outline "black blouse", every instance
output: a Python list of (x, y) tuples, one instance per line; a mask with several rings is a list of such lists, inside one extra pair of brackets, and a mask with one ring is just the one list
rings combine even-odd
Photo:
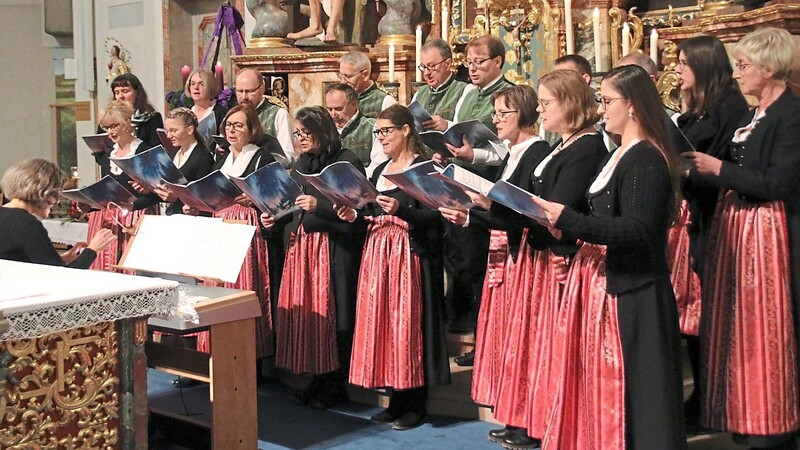
[[(646, 142), (639, 142), (630, 148), (622, 157), (606, 186), (598, 192), (588, 194), (591, 216), (587, 216), (566, 206), (556, 224), (557, 228), (585, 242), (607, 246), (606, 262), (607, 282), (607, 292), (617, 294), (635, 289), (669, 274), (666, 257), (667, 231), (669, 224), (670, 197), (672, 188), (670, 174), (666, 161), (658, 149)], [(605, 160), (611, 159), (612, 153)]]
[(19, 208), (12, 208), (0, 207), (0, 253), (0, 259), (31, 263), (78, 268), (88, 268), (95, 259), (97, 255), (94, 250), (87, 248), (70, 264), (65, 264), (58, 253), (54, 248), (42, 223), (27, 211)]
[[(184, 177), (189, 182), (197, 180), (209, 174), (212, 170), (214, 164), (214, 160), (206, 145), (202, 142), (198, 141), (189, 157), (179, 169)], [(169, 206), (166, 211), (166, 215), (181, 214), (183, 203), (178, 199)]]

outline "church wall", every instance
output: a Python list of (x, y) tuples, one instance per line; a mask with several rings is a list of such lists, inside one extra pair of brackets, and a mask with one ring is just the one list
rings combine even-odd
[(43, 32), (43, 8), (41, 2), (17, 2), (13, 5), (3, 1), (0, 5), (0, 14), (3, 24), (0, 28), (0, 56), (0, 123), (0, 133), (3, 137), (3, 147), (0, 153), (0, 173), (13, 164), (26, 158), (39, 157), (53, 160), (54, 152), (52, 147), (50, 106), (55, 100), (53, 49)]

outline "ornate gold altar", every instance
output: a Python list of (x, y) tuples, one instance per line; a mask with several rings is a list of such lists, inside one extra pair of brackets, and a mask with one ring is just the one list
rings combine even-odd
[(0, 335), (0, 449), (70, 449), (147, 448), (147, 429), (148, 411), (144, 346), (147, 332), (147, 317), (152, 314), (164, 314), (177, 303), (177, 282), (84, 270), (0, 261), (0, 301), (10, 328)]

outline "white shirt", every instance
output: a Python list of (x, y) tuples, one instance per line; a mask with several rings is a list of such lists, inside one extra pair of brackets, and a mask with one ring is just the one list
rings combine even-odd
[[(137, 148), (141, 145), (143, 141), (138, 138), (134, 138), (130, 144), (130, 148), (131, 154), (125, 157), (133, 156), (135, 153)], [(120, 175), (123, 173), (122, 169), (117, 166), (111, 159), (109, 165), (110, 172), (115, 175)], [(119, 144), (115, 143), (109, 155), (110, 158), (116, 158), (119, 151)]]
[(259, 147), (253, 144), (247, 144), (242, 150), (238, 156), (234, 159), (233, 150), (228, 154), (220, 170), (224, 174), (230, 177), (234, 176), (239, 177), (242, 175), (256, 153)]
[[(513, 173), (528, 148), (536, 142), (543, 141), (539, 136), (534, 136), (521, 142), (513, 145), (509, 149), (509, 155), (507, 164), (502, 173), (500, 179), (507, 180)], [(510, 141), (504, 141), (506, 146)]]
[[(500, 165), (502, 159), (490, 148), (473, 148), (474, 156), (472, 162), (474, 164), (480, 164), (492, 166)], [(464, 90), (456, 105), (454, 117), (458, 117), (460, 110), (467, 95), (474, 89), (487, 89), (495, 85), (503, 79), (503, 75), (502, 72), (499, 76), (489, 83), (484, 88), (480, 88), (473, 84), (468, 85)], [(452, 126), (455, 122), (448, 121), (448, 127)]]
[(633, 139), (626, 147), (617, 149), (602, 169), (600, 173), (591, 185), (588, 191), (593, 194), (597, 193), (604, 189), (612, 177), (617, 167), (620, 160), (628, 150), (640, 142), (640, 139)]

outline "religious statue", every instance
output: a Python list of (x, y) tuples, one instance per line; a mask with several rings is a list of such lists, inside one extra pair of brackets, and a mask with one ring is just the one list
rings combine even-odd
[(117, 45), (112, 45), (109, 50), (111, 58), (107, 65), (108, 70), (106, 78), (106, 82), (108, 83), (119, 75), (129, 72), (121, 47)]
[(288, 13), (280, 6), (280, 0), (247, 0), (246, 5), (247, 9), (256, 20), (256, 23), (251, 34), (252, 38), (260, 38), (277, 37), (282, 38), (286, 36), (290, 29)]
[(385, 0), (386, 9), (386, 13), (380, 21), (378, 25), (379, 36), (398, 35), (414, 35), (414, 27), (418, 22), (421, 11), (421, 7), (420, 0)]
[(286, 94), (285, 82), (284, 78), (280, 77), (273, 78), (271, 91), (273, 96), (282, 101), (283, 103), (288, 105), (288, 98)]
[(324, 32), (322, 42), (338, 42), (339, 38), (338, 33), (338, 28), (342, 19), (343, 14), (344, 0), (329, 0), (328, 20), (323, 30), (322, 15), (322, 9), (323, 5), (321, 0), (309, 0), (309, 8), (308, 12), (309, 18), (309, 26), (298, 32), (289, 33), (286, 37), (289, 39), (296, 40), (314, 37)]

